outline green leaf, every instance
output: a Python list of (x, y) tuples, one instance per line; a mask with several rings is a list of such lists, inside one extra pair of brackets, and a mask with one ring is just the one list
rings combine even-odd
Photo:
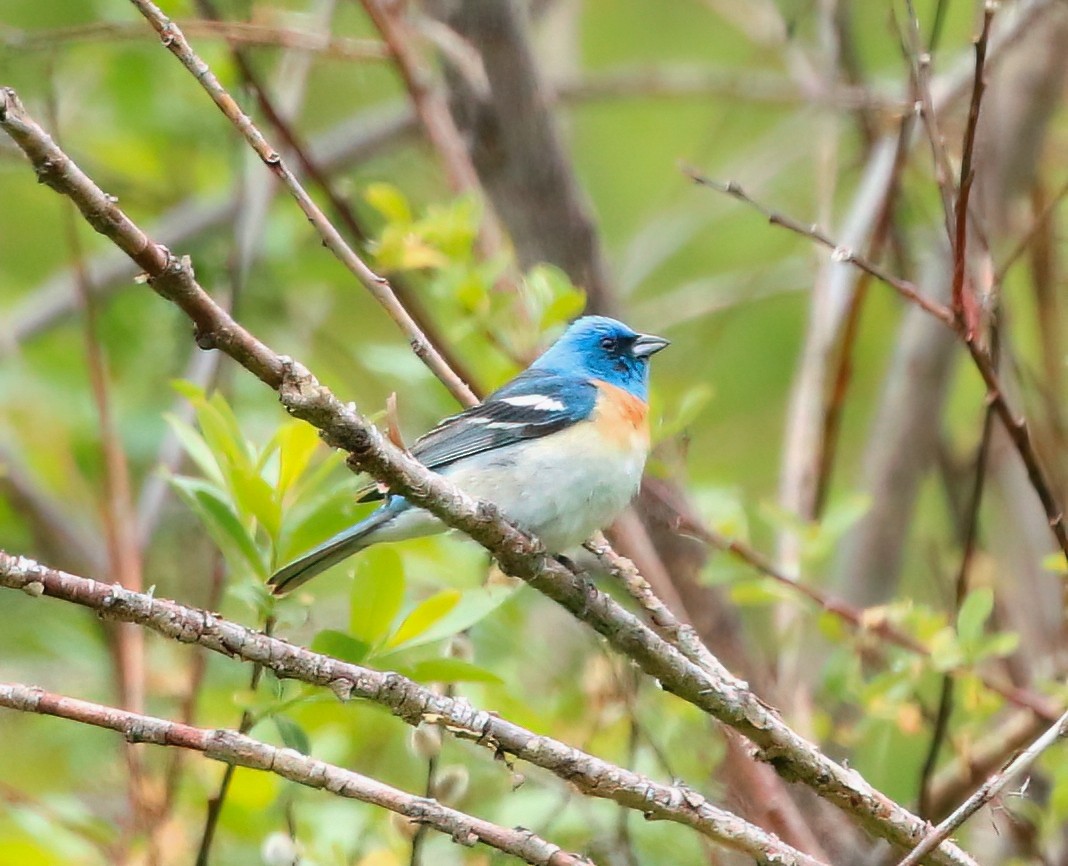
[(222, 488), (225, 482), (218, 462), (204, 438), (190, 425), (172, 413), (165, 413), (163, 417), (168, 424), (184, 450), (206, 477)]
[(1020, 642), (1020, 635), (1015, 632), (1001, 632), (986, 639), (981, 646), (981, 658), (998, 658), (1010, 655), (1018, 649)]
[(172, 389), (178, 394), (193, 404), (206, 401), (207, 397), (205, 391), (200, 386), (193, 382), (182, 379), (174, 379), (169, 382)]
[(511, 597), (521, 587), (517, 586), (491, 586), (465, 591), (454, 607), (419, 634), (407, 640), (405, 644), (405, 650), (447, 638), (468, 629), (486, 617)]
[(871, 497), (865, 494), (852, 494), (833, 501), (827, 509), (824, 516), (820, 522), (820, 535), (828, 541), (836, 542), (865, 515), (871, 506)]
[[(714, 395), (714, 389), (707, 384), (703, 383), (687, 389), (672, 408), (670, 415), (664, 415), (662, 420), (656, 431), (657, 440), (667, 439), (684, 431), (691, 425), (711, 401)], [(653, 413), (657, 415), (657, 407), (654, 406)]]
[(231, 488), (243, 516), (251, 516), (257, 519), (274, 542), (278, 540), (281, 524), (281, 506), (274, 488), (255, 472), (241, 467), (234, 467), (230, 475)]
[(741, 606), (764, 606), (777, 603), (786, 597), (786, 592), (776, 584), (763, 578), (753, 578), (741, 581), (730, 588), (730, 597), (733, 602)]
[(951, 628), (946, 627), (937, 632), (929, 642), (930, 657), (935, 670), (941, 672), (950, 671), (960, 666), (964, 660), (964, 654), (956, 634)]
[(279, 449), (278, 492), (281, 497), (302, 477), (320, 441), (317, 429), (302, 421), (293, 421), (284, 425), (277, 434)]
[(983, 636), (985, 625), (993, 610), (994, 604), (994, 597), (993, 590), (988, 587), (982, 587), (971, 591), (965, 598), (957, 615), (957, 630), (960, 642), (969, 646), (976, 646), (981, 640)]
[(448, 589), (435, 594), (418, 604), (402, 622), (385, 645), (390, 648), (396, 648), (416, 638), (456, 607), (462, 596), (458, 590)]
[(436, 658), (418, 662), (410, 666), (399, 668), (397, 672), (418, 682), (479, 682), (499, 685), (503, 682), (500, 677), (486, 669), (463, 660), (450, 658)]
[(358, 640), (345, 633), (335, 630), (328, 629), (321, 631), (315, 635), (311, 643), (311, 650), (354, 664), (360, 664), (366, 659), (371, 648), (369, 644)]
[(216, 459), (224, 469), (231, 467), (239, 467), (250, 473), (254, 470), (251, 450), (241, 433), (235, 417), (229, 407), (220, 395), (216, 394), (209, 400), (195, 403), (197, 421), (203, 436)]
[(363, 193), (365, 201), (392, 223), (399, 223), (407, 226), (414, 220), (408, 203), (402, 192), (394, 185), (382, 182), (368, 184)]
[(356, 577), (351, 590), (349, 630), (352, 636), (375, 647), (391, 632), (393, 622), (400, 610), (403, 601), (405, 589), (403, 562), (396, 550), (385, 546), (376, 546), (362, 553), (357, 562)]
[(311, 755), (311, 745), (308, 735), (300, 725), (288, 716), (277, 714), (272, 717), (282, 740), (286, 747), (293, 749), (304, 755)]
[(235, 562), (242, 561), (251, 567), (253, 573), (267, 578), (267, 566), (253, 539), (218, 490), (204, 480), (187, 477), (177, 476), (170, 479), (172, 485), (186, 504), (197, 514), (215, 543), (223, 552), (233, 567)]

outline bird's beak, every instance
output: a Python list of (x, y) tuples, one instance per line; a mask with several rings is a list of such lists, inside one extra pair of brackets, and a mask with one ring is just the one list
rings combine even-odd
[(636, 357), (643, 358), (648, 357), (667, 347), (671, 342), (659, 336), (645, 334), (641, 334), (635, 340), (632, 347), (632, 354)]

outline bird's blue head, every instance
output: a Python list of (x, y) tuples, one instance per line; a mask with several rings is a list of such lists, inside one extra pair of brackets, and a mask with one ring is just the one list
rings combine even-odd
[(577, 319), (551, 347), (532, 364), (533, 368), (569, 376), (598, 379), (624, 389), (642, 400), (647, 400), (649, 357), (669, 345), (667, 340), (657, 336), (638, 333), (617, 320), (600, 316), (587, 316)]

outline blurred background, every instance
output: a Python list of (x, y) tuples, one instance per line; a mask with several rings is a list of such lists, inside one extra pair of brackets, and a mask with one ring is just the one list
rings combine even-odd
[[(481, 395), (513, 376), (580, 311), (607, 313), (673, 342), (653, 363), (654, 453), (640, 500), (609, 534), (675, 612), (793, 726), (902, 804), (937, 820), (1042, 729), (1064, 699), (1063, 563), (1034, 489), (1007, 435), (988, 415), (984, 384), (952, 330), (844, 260), (854, 250), (948, 304), (956, 197), (984, 4), (927, 0), (914, 4), (841, 0), (423, 0), (189, 0), (164, 7), (346, 238), (383, 274), (457, 372)], [(276, 606), (261, 591), (269, 571), (358, 517), (358, 478), (234, 364), (196, 349), (188, 321), (137, 281), (135, 268), (36, 179), (24, 157), (5, 138), (0, 150), (0, 547), (78, 574), (146, 589), (257, 627), (274, 614), (277, 633), (327, 652), (433, 683), (511, 720), (657, 778), (685, 783), (829, 863), (895, 862), (846, 818), (750, 759), (748, 745), (653, 684), (550, 601), (494, 572), (478, 545), (449, 536), (368, 551)], [(299, 359), (339, 396), (410, 440), (459, 407), (375, 300), (327, 250), (293, 202), (132, 5), (116, 0), (6, 0), (0, 11), (0, 74), (72, 158), (156, 240), (192, 258), (199, 282), (271, 348)], [(532, 767), (509, 767), (469, 744), (422, 742), (385, 711), (251, 673), (222, 658), (99, 621), (83, 609), (0, 593), (0, 677), (207, 726), (238, 727), (508, 826), (522, 825), (604, 865), (746, 863), (678, 825), (646, 822)], [(195, 863), (286, 863), (292, 836), (303, 864), (490, 864), (507, 858), (419, 832), (385, 813), (242, 769), (230, 775), (216, 811), (225, 769), (198, 757), (124, 748), (116, 735), (48, 718), (0, 714), (0, 863)], [(993, 14), (975, 146), (965, 261), (982, 344), (992, 351), (1012, 407), (1024, 416), (1058, 502), (1067, 492), (1061, 204), (1068, 133), (1061, 110), (1068, 31), (1065, 3), (1015, 0)], [(986, 863), (1068, 863), (1068, 765), (1059, 746), (1042, 761), (1024, 792), (973, 818), (960, 839)], [(827, 232), (838, 255), (687, 175), (735, 182), (764, 206)]]

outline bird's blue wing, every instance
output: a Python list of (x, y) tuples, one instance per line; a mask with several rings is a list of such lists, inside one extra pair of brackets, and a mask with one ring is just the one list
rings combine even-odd
[[(477, 405), (445, 419), (415, 442), (411, 449), (412, 455), (430, 469), (439, 470), (463, 458), (510, 445), (523, 440), (535, 439), (564, 429), (592, 415), (597, 396), (597, 387), (589, 380), (563, 377), (558, 374), (529, 368)], [(373, 491), (360, 498), (360, 502), (381, 498), (382, 491)]]
[(482, 403), (463, 412), (445, 419), (413, 444), (412, 454), (429, 468), (439, 469), (465, 457), (557, 432), (587, 418), (592, 414), (597, 394), (596, 386), (588, 380), (572, 379), (536, 370), (528, 370), (491, 395)]

